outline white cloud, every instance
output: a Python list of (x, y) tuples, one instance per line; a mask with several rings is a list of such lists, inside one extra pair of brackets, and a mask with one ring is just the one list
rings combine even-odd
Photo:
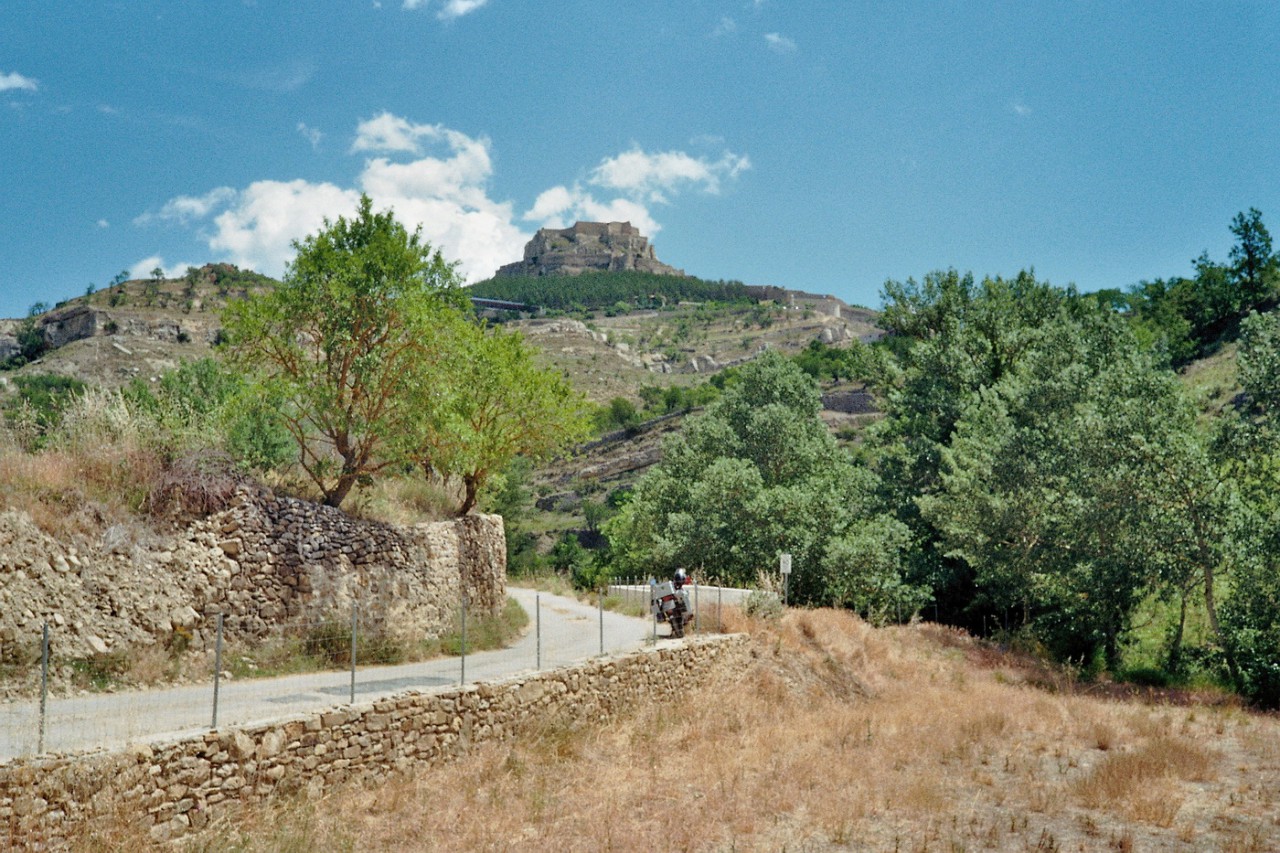
[(96, 227), (100, 229), (108, 229), (110, 225), (109, 221), (104, 218), (96, 220)]
[[(441, 20), (451, 20), (463, 16), (479, 9), (487, 4), (488, 0), (443, 0), (441, 7), (437, 12), (436, 17)], [(403, 9), (414, 9), (428, 5), (428, 0), (404, 0)]]
[(201, 196), (179, 196), (172, 199), (163, 206), (158, 213), (144, 213), (134, 219), (133, 224), (137, 226), (145, 226), (157, 221), (175, 221), (184, 224), (192, 220), (206, 217), (236, 197), (236, 191), (229, 187), (218, 187)]
[(720, 37), (732, 34), (737, 31), (737, 22), (731, 17), (727, 16), (723, 16), (711, 33), (712, 37)]
[(442, 9), (437, 13), (437, 17), (442, 20), (448, 20), (468, 14), (486, 5), (489, 0), (446, 0)]
[(666, 203), (671, 195), (677, 193), (685, 186), (691, 186), (711, 194), (719, 193), (722, 180), (736, 178), (741, 172), (750, 168), (748, 157), (725, 152), (719, 160), (710, 161), (705, 158), (695, 158), (684, 152), (674, 151), (649, 154), (636, 147), (615, 157), (606, 159), (590, 173), (590, 183), (608, 189), (618, 190), (633, 196), (657, 203)]
[(649, 209), (651, 205), (667, 204), (686, 187), (717, 195), (724, 181), (733, 179), (751, 166), (747, 156), (726, 152), (717, 160), (697, 158), (679, 150), (649, 154), (635, 147), (614, 157), (607, 158), (588, 174), (587, 184), (602, 190), (622, 193), (623, 197), (603, 201), (577, 183), (571, 187), (559, 185), (542, 192), (522, 218), (545, 227), (562, 228), (577, 220), (594, 221), (629, 221), (647, 235), (653, 236), (662, 228)]
[(134, 221), (140, 224), (163, 221), (194, 227), (216, 257), (271, 275), (280, 275), (294, 254), (291, 243), (322, 228), (323, 220), (353, 215), (361, 192), (369, 194), (377, 210), (391, 209), (410, 230), (421, 225), (423, 236), (451, 260), (457, 260), (463, 277), (472, 281), (489, 277), (497, 267), (519, 258), (530, 235), (524, 222), (562, 228), (578, 219), (593, 221), (629, 221), (651, 236), (662, 228), (650, 212), (650, 205), (664, 204), (683, 191), (718, 192), (723, 184), (751, 166), (746, 157), (727, 152), (717, 159), (697, 158), (678, 151), (649, 154), (637, 148), (601, 161), (582, 184), (554, 186), (540, 194), (527, 212), (517, 213), (511, 202), (492, 199), (488, 185), (494, 171), (490, 141), (439, 125), (417, 124), (387, 112), (359, 124), (351, 152), (372, 152), (350, 187), (304, 181), (259, 180), (240, 190), (220, 186), (201, 196), (179, 196)]
[(136, 262), (129, 267), (129, 279), (147, 279), (151, 278), (153, 270), (160, 267), (164, 278), (169, 279), (181, 278), (185, 274), (188, 267), (201, 265), (189, 263), (166, 264), (161, 256), (150, 256)]
[(420, 139), (425, 139), (429, 141), (440, 139), (448, 130), (441, 125), (414, 124), (403, 118), (385, 111), (374, 118), (360, 122), (357, 127), (356, 137), (351, 147), (351, 152), (367, 151), (378, 152), (400, 152), (421, 153)]
[(296, 128), (298, 133), (302, 135), (310, 144), (313, 149), (317, 148), (324, 135), (319, 129), (310, 127), (303, 122), (299, 122)]
[(630, 199), (616, 198), (607, 202), (601, 202), (577, 185), (571, 188), (561, 185), (546, 190), (538, 196), (532, 208), (523, 215), (523, 220), (535, 222), (541, 227), (564, 228), (576, 221), (629, 221), (643, 233), (651, 237), (661, 230), (660, 224), (654, 219), (645, 205)]
[(287, 182), (269, 180), (257, 181), (237, 193), (227, 208), (213, 218), (213, 232), (206, 237), (209, 247), (239, 266), (251, 268), (272, 275), (280, 275), (294, 254), (291, 242), (321, 229), (325, 218), (335, 219), (339, 216), (353, 214), (360, 193), (325, 182), (317, 184), (298, 179)]
[(38, 81), (15, 72), (0, 73), (0, 92), (14, 90), (23, 90), (36, 91), (38, 88)]
[(770, 49), (777, 53), (783, 54), (794, 52), (797, 48), (796, 42), (792, 39), (779, 33), (766, 33), (764, 38)]
[(1010, 105), (1013, 112), (1019, 116), (1026, 116), (1031, 114), (1032, 110), (1030, 107), (1023, 103), (1015, 101)]

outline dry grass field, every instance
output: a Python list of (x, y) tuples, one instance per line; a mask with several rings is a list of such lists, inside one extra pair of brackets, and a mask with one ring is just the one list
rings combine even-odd
[[(796, 610), (774, 625), (740, 619), (733, 627), (754, 633), (757, 656), (749, 675), (692, 692), (678, 705), (643, 704), (609, 726), (549, 727), (516, 742), (487, 746), (462, 760), (372, 789), (349, 786), (317, 802), (287, 799), (222, 817), (182, 847), (194, 851), (475, 850), (903, 851), (1100, 850), (1270, 851), (1280, 849), (1280, 719), (1243, 710), (1219, 697), (1106, 698), (1034, 663), (933, 625), (874, 629), (846, 612)], [(123, 820), (81, 839), (84, 850), (145, 848), (146, 833)]]

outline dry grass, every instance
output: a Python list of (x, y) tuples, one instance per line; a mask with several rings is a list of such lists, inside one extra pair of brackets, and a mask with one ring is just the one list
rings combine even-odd
[[(1033, 687), (1021, 663), (954, 632), (920, 626), (875, 630), (844, 612), (791, 612), (776, 627), (737, 617), (733, 627), (753, 632), (758, 657), (747, 676), (708, 686), (674, 704), (644, 703), (612, 726), (548, 724), (515, 742), (485, 746), (466, 759), (369, 789), (349, 786), (312, 803), (287, 798), (225, 815), (187, 845), (196, 850), (702, 850), (1272, 850), (1280, 848), (1280, 720), (1231, 708), (1190, 708), (1120, 702)], [(102, 828), (85, 846), (140, 843), (117, 824)]]

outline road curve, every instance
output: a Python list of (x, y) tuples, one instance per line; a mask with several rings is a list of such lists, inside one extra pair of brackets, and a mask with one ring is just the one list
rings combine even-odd
[[(507, 591), (530, 616), (530, 631), (510, 647), (465, 656), (465, 682), (490, 681), (537, 670), (565, 666), (600, 655), (602, 643), (605, 654), (632, 651), (652, 640), (652, 621), (605, 611), (569, 598), (511, 586)], [(168, 740), (209, 731), (214, 718), (212, 683), (155, 690), (79, 696), (48, 701), (44, 738), (45, 752), (116, 749), (135, 743)], [(353, 684), (349, 670), (259, 679), (221, 681), (217, 703), (217, 727), (253, 725), (350, 703)], [(355, 702), (369, 702), (409, 690), (444, 690), (461, 684), (463, 659), (452, 657), (400, 665), (360, 667), (355, 674)], [(39, 742), (39, 701), (0, 705), (0, 762), (36, 753)]]

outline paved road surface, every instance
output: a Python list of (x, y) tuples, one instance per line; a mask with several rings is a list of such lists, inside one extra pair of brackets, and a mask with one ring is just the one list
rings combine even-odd
[[(97, 694), (49, 701), (44, 742), (46, 751), (122, 748), (130, 743), (167, 739), (208, 730), (212, 721), (213, 688), (211, 684), (117, 694)], [(536, 595), (541, 601), (541, 664), (544, 669), (580, 662), (600, 653), (602, 631), (607, 654), (640, 648), (654, 634), (651, 620), (605, 611), (602, 622), (595, 607), (563, 597), (510, 586), (507, 591), (530, 614), (530, 631), (511, 648), (468, 655), (465, 661), (466, 682), (489, 681), (537, 669), (538, 637), (534, 629)], [(259, 723), (348, 703), (351, 697), (351, 679), (348, 671), (222, 682), (218, 698), (218, 727)], [(355, 701), (366, 702), (412, 689), (420, 690), (443, 689), (460, 684), (462, 664), (459, 658), (444, 658), (409, 664), (361, 668), (356, 672)], [(0, 761), (36, 752), (39, 735), (38, 701), (0, 705)]]

